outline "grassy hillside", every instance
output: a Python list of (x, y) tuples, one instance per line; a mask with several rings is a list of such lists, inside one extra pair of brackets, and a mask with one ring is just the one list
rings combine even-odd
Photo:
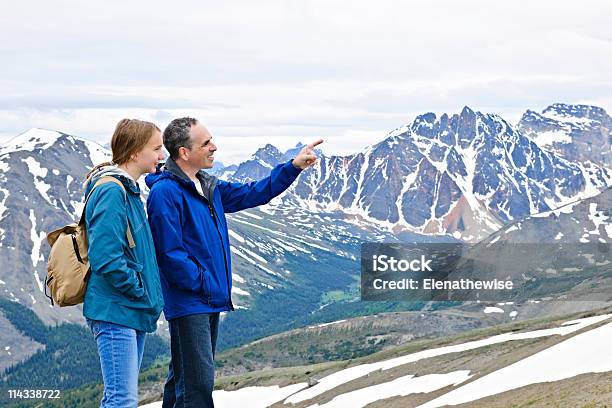
[[(330, 325), (309, 327), (274, 336), (237, 348), (220, 353), (218, 359), (228, 366), (238, 366), (243, 359), (258, 358), (257, 353), (266, 353), (263, 358), (277, 358), (268, 368), (232, 375), (220, 375), (216, 383), (216, 389), (233, 390), (249, 386), (286, 385), (311, 381), (345, 368), (389, 359), (425, 350), (487, 338), (502, 333), (528, 331), (557, 327), (563, 322), (571, 319), (612, 312), (611, 307), (594, 312), (583, 312), (562, 316), (541, 318), (464, 331), (460, 333), (434, 338), (414, 339), (396, 346), (385, 347), (381, 350), (365, 356), (309, 364), (309, 356), (300, 354), (297, 350), (308, 350), (310, 346), (320, 347), (331, 338), (358, 339), (376, 328), (375, 320), (398, 320), (398, 324), (408, 317), (397, 314), (373, 316), (369, 319), (358, 318)], [(424, 359), (406, 366), (382, 372), (373, 373), (367, 377), (323, 394), (319, 398), (304, 405), (328, 401), (338, 394), (379, 382), (389, 381), (403, 375), (408, 371), (420, 375), (457, 369), (461, 367), (469, 369), (477, 375), (481, 376), (558, 343), (567, 337), (550, 336), (535, 339), (517, 340), (464, 352)], [(576, 406), (562, 404), (575, 399), (569, 391), (569, 387), (594, 381), (593, 386), (598, 394), (589, 398), (597, 402), (604, 400), (609, 392), (609, 374), (582, 376), (551, 385), (531, 386), (519, 392), (520, 400), (530, 406), (544, 406), (541, 392), (556, 397), (549, 401), (557, 401), (557, 406)], [(159, 360), (140, 373), (140, 403), (146, 403), (159, 400), (167, 371), (166, 361)], [(87, 384), (78, 389), (63, 392), (61, 401), (46, 402), (45, 407), (98, 407), (101, 389), (101, 384)], [(406, 407), (433, 398), (437, 393), (425, 396), (421, 395), (386, 400), (373, 406)], [(32, 401), (21, 402), (10, 407), (28, 407), (41, 406)], [(349, 354), (358, 355), (362, 345), (354, 342), (355, 350), (346, 349)], [(500, 401), (511, 402), (514, 394), (502, 395)], [(508, 405), (488, 405), (484, 400), (478, 402), (477, 407), (504, 406)], [(278, 366), (282, 361), (284, 355), (291, 364), (284, 366)], [(469, 322), (469, 316), (456, 316), (461, 318)], [(286, 354), (289, 349), (295, 350), (296, 354)], [(279, 348), (279, 344), (286, 344), (285, 348)], [(225, 372), (222, 364), (219, 373)], [(344, 328), (334, 328), (338, 324)]]

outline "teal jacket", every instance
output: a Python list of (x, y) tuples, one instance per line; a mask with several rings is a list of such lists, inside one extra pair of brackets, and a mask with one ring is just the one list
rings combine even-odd
[[(89, 246), (88, 253), (91, 269), (91, 273), (84, 301), (83, 312), (84, 316), (90, 319), (115, 323), (142, 331), (151, 332), (156, 331), (157, 321), (163, 308), (163, 300), (155, 249), (140, 193), (139, 187), (126, 173), (114, 166), (108, 166), (102, 168), (88, 179), (85, 194), (87, 195), (97, 180), (105, 176), (113, 176), (123, 183), (125, 192), (116, 183), (108, 182), (95, 188), (87, 204), (85, 212), (85, 220)], [(136, 245), (133, 249), (129, 247), (126, 233), (128, 221)]]

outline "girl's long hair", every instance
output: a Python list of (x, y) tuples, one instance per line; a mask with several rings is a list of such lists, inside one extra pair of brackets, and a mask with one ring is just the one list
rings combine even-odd
[(111, 141), (112, 161), (98, 164), (91, 170), (87, 174), (86, 179), (100, 167), (111, 165), (121, 165), (131, 160), (132, 156), (144, 148), (155, 131), (160, 132), (160, 129), (153, 123), (136, 119), (121, 119), (118, 123), (112, 136)]

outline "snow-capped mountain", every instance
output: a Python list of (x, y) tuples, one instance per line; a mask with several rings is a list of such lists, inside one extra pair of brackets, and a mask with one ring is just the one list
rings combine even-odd
[(232, 166), (227, 167), (215, 170), (214, 167), (212, 173), (219, 177), (224, 178), (230, 177), (233, 179), (245, 182), (261, 179), (269, 174), (271, 169), (279, 163), (292, 159), (304, 145), (299, 143), (293, 148), (283, 153), (277, 148), (270, 144), (266, 144), (264, 147), (259, 149), (246, 161), (233, 166), (235, 171), (231, 172)]
[[(382, 142), (369, 146), (362, 152), (347, 156), (321, 156), (315, 167), (306, 171), (283, 199), (288, 204), (325, 212), (338, 211), (366, 226), (374, 224), (393, 232), (410, 231), (422, 234), (451, 234), (456, 238), (472, 242), (482, 239), (508, 222), (523, 216), (553, 209), (572, 201), (595, 195), (612, 182), (612, 171), (591, 162), (572, 161), (545, 150), (498, 115), (475, 112), (466, 106), (460, 114), (436, 116), (433, 112), (420, 115), (414, 121), (391, 132)], [(280, 157), (288, 157), (270, 145), (261, 149), (229, 178), (238, 182), (253, 179), (248, 170), (257, 163), (256, 174), (280, 162)]]
[(612, 243), (612, 187), (609, 187), (598, 195), (569, 203), (553, 210), (530, 215), (506, 225), (479, 244), (487, 244), (499, 242), (530, 243)]
[(540, 113), (528, 110), (523, 115), (517, 127), (521, 132), (530, 137), (540, 146), (570, 160), (586, 162), (591, 161), (597, 164), (612, 168), (612, 119), (605, 110), (599, 107), (586, 105), (572, 105), (557, 103), (546, 108)]
[(43, 285), (46, 274), (46, 255), (49, 249), (46, 239), (46, 232), (72, 221), (82, 207), (83, 191), (82, 183), (92, 164), (106, 161), (109, 156), (107, 150), (93, 142), (58, 132), (40, 129), (32, 129), (0, 146), (0, 261), (3, 266), (0, 275), (0, 294), (8, 299), (20, 301), (32, 308), (42, 317), (50, 317), (53, 313), (43, 293)]

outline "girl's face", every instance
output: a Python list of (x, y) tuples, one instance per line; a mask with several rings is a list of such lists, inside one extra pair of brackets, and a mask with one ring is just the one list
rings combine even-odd
[(154, 173), (159, 162), (164, 159), (163, 144), (161, 133), (159, 131), (155, 130), (148, 142), (134, 157), (134, 163), (138, 169), (140, 169), (144, 175), (144, 173)]

